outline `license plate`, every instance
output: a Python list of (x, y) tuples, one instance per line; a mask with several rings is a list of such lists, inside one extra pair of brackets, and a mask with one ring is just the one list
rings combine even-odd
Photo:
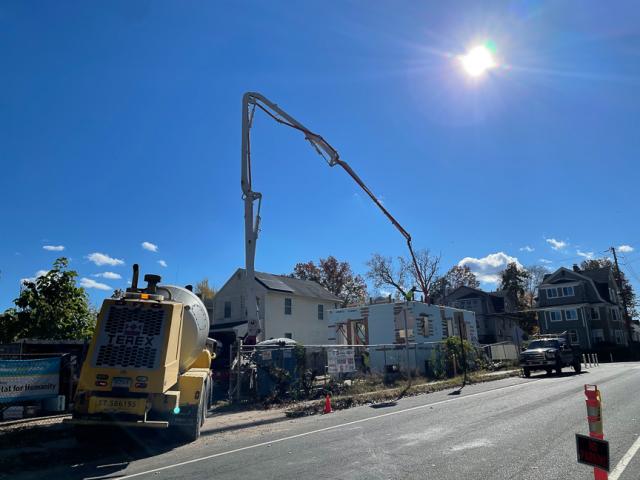
[(144, 398), (140, 399), (112, 398), (96, 397), (90, 397), (90, 413), (124, 413), (129, 414), (144, 415), (146, 406), (146, 401)]
[(131, 384), (131, 378), (123, 377), (114, 377), (112, 381), (112, 387), (117, 388), (129, 388)]

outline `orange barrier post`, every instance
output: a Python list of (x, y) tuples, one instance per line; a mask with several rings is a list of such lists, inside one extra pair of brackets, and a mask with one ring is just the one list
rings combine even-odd
[(331, 395), (327, 394), (325, 400), (325, 404), (323, 412), (325, 414), (332, 413), (331, 401), (330, 396)]
[[(589, 431), (589, 436), (600, 440), (604, 440), (602, 413), (602, 403), (600, 393), (596, 385), (591, 385), (585, 384), (584, 389), (586, 398), (587, 416)], [(607, 472), (596, 467), (594, 467), (594, 480), (608, 480), (608, 474)]]

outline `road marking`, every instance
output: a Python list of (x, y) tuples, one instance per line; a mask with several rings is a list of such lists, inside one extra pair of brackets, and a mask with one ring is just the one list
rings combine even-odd
[(377, 419), (448, 403), (502, 390), (524, 386), (535, 382), (535, 380), (493, 389), (468, 395), (417, 406), (378, 415), (315, 430), (277, 439), (243, 447), (210, 455), (149, 470), (128, 475), (113, 477), (91, 477), (95, 479), (117, 478), (119, 480), (124, 480), (148, 474), (162, 471), (211, 459), (244, 451), (278, 443), (315, 434), (333, 430)]
[(623, 457), (609, 476), (609, 480), (617, 480), (624, 471), (634, 456), (640, 449), (640, 437), (638, 437)]

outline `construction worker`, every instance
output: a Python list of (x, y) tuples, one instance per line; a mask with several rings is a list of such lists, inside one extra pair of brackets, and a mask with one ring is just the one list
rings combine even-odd
[(415, 286), (405, 293), (405, 297), (406, 301), (413, 301), (414, 299), (414, 294), (416, 290), (417, 290)]

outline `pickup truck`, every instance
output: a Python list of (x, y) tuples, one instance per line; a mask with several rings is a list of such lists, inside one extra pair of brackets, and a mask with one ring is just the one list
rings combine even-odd
[(573, 367), (576, 373), (580, 373), (581, 369), (581, 361), (579, 349), (572, 346), (570, 342), (563, 336), (546, 336), (543, 338), (534, 339), (520, 354), (520, 364), (525, 377), (530, 377), (532, 371), (543, 370), (549, 375), (555, 370), (559, 375), (564, 367)]

